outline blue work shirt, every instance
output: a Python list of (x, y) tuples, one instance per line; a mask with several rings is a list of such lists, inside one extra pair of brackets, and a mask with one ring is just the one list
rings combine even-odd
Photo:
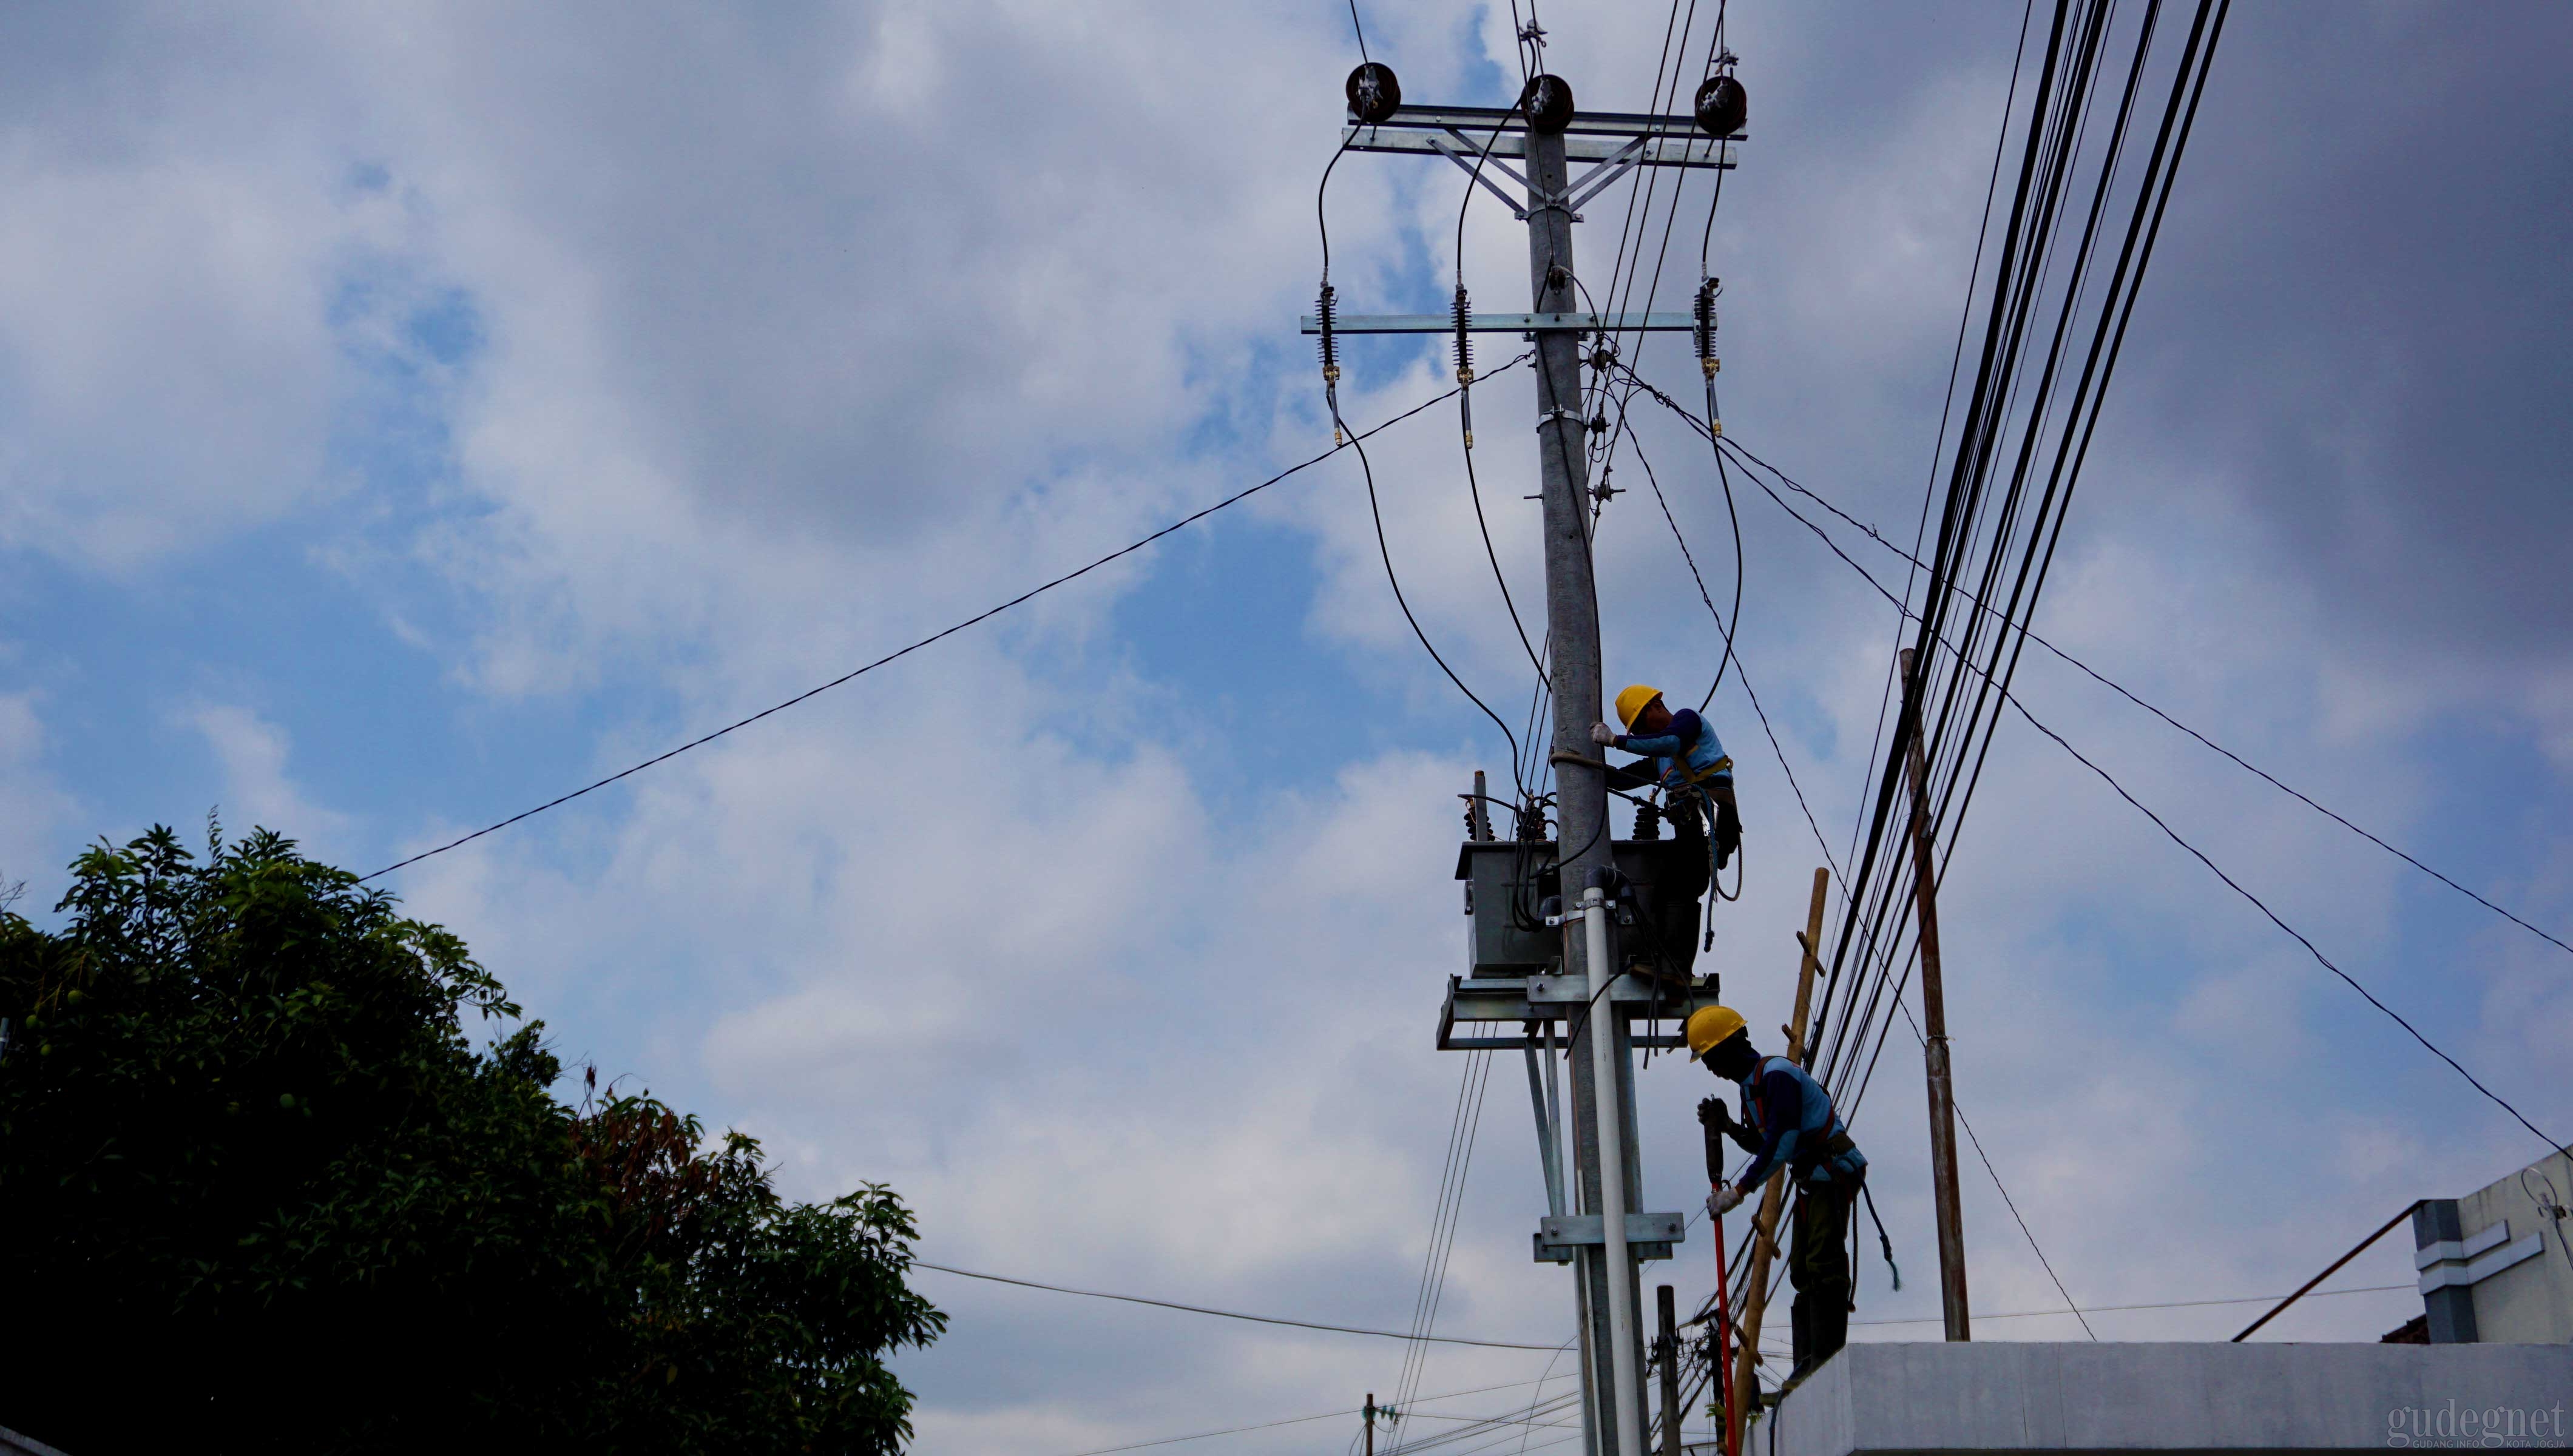
[(1836, 1176), (1855, 1177), (1868, 1162), (1855, 1148), (1834, 1156), (1825, 1146), (1846, 1129), (1833, 1106), (1829, 1093), (1809, 1074), (1785, 1057), (1764, 1057), (1749, 1078), (1739, 1084), (1742, 1101), (1742, 1122), (1760, 1137), (1761, 1147), (1735, 1183), (1747, 1193), (1783, 1162), (1799, 1177), (1819, 1181)]
[[(1666, 733), (1648, 736), (1618, 735), (1613, 745), (1622, 751), (1654, 758), (1657, 775), (1665, 790), (1680, 789), (1695, 781), (1731, 784), (1732, 764), (1711, 726), (1694, 710), (1683, 708), (1673, 713)], [(1688, 772), (1678, 773), (1676, 765), (1685, 760)]]

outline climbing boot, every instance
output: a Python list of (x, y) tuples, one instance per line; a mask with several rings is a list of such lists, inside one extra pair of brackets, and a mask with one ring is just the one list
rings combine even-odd
[(1812, 1365), (1819, 1367), (1846, 1345), (1850, 1310), (1841, 1299), (1818, 1300), (1808, 1322), (1807, 1336), (1810, 1343)]

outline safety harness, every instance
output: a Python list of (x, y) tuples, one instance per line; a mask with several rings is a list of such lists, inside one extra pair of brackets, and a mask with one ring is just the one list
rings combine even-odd
[[(1866, 1161), (1830, 1101), (1829, 1095), (1805, 1070), (1788, 1058), (1774, 1055), (1761, 1059), (1740, 1085), (1746, 1124), (1766, 1141), (1769, 1131), (1760, 1123), (1767, 1109), (1758, 1085), (1773, 1068), (1790, 1073), (1800, 1088), (1799, 1125), (1792, 1130), (1800, 1135), (1788, 1162), (1798, 1181), (1835, 1178), (1863, 1185)], [(1828, 1119), (1816, 1116), (1818, 1106)]]

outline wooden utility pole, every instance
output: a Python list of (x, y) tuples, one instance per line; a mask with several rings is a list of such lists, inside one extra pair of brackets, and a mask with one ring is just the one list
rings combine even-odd
[[(1772, 1258), (1775, 1251), (1774, 1233), (1784, 1205), (1784, 1167), (1780, 1166), (1768, 1177), (1755, 1221), (1751, 1269), (1740, 1332), (1740, 1352), (1736, 1358), (1724, 1406), (1730, 1434), (1727, 1450), (1741, 1450), (1748, 1403), (1755, 1388), (1755, 1368)], [(1814, 874), (1806, 932), (1799, 937), (1800, 961), (1792, 1024), (1785, 1028), (1789, 1057), (1803, 1067), (1808, 1062), (1804, 1043), (1819, 963), (1816, 952), (1825, 913), (1829, 871), (1819, 866)]]
[(1914, 651), (1907, 648), (1898, 657), (1904, 685), (1904, 733), (1911, 800), (1910, 833), (1914, 862), (1930, 1134), (1945, 1336), (1950, 1342), (1971, 1340), (1966, 1272), (1955, 1140), (1953, 1092), (1936, 906), (1936, 883), (1922, 721), (1921, 684), (1916, 676)]
[(1662, 1417), (1661, 1456), (1681, 1456), (1681, 1415), (1678, 1376), (1679, 1337), (1677, 1332), (1674, 1287), (1661, 1283), (1656, 1290), (1658, 1333), (1655, 1346), (1658, 1358)]

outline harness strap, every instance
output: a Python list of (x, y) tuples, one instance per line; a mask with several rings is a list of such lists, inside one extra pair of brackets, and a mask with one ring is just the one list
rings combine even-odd
[(1882, 1254), (1892, 1275), (1893, 1289), (1897, 1291), (1901, 1289), (1900, 1271), (1895, 1261), (1892, 1245), (1865, 1180), (1862, 1176), (1859, 1186), (1871, 1217), (1879, 1233)]

